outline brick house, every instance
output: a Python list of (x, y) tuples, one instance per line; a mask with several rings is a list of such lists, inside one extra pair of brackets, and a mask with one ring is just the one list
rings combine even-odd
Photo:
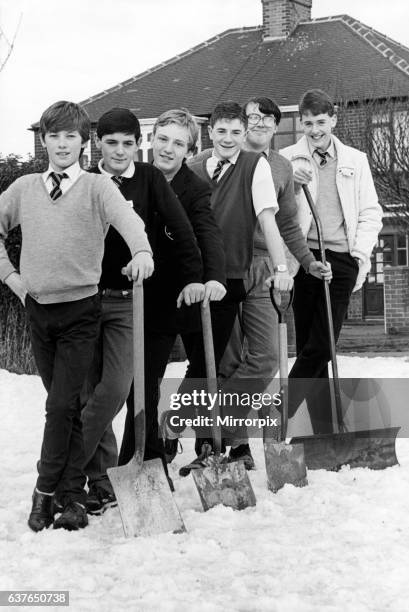
[[(228, 30), (170, 59), (105, 91), (95, 94), (82, 102), (94, 123), (102, 113), (114, 106), (129, 107), (140, 118), (143, 138), (138, 158), (150, 161), (150, 137), (155, 118), (164, 110), (174, 107), (186, 107), (198, 118), (201, 134), (199, 149), (209, 146), (206, 126), (211, 111), (218, 101), (231, 99), (243, 104), (251, 95), (270, 95), (280, 105), (283, 117), (273, 143), (274, 148), (279, 149), (295, 142), (301, 134), (298, 116), (298, 102), (305, 89), (318, 86), (332, 95), (339, 105), (337, 133), (344, 139), (367, 151), (372, 137), (383, 138), (393, 129), (395, 114), (409, 113), (406, 109), (409, 95), (409, 49), (348, 15), (311, 19), (312, 0), (261, 0), (263, 25)], [(354, 295), (348, 317), (360, 319), (382, 317), (384, 313), (384, 264), (408, 267), (408, 236), (392, 218), (387, 216), (374, 259), (373, 266), (363, 290)], [(86, 155), (89, 163), (95, 163), (100, 155), (91, 140)], [(35, 135), (35, 154), (39, 153), (38, 123), (33, 128)], [(376, 113), (367, 111), (375, 100), (378, 104)]]

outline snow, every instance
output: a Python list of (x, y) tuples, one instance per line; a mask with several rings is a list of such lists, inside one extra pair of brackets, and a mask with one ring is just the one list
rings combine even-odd
[[(343, 468), (339, 473), (312, 471), (308, 473), (309, 486), (300, 489), (287, 485), (275, 495), (267, 491), (261, 440), (252, 441), (257, 469), (249, 474), (257, 499), (257, 507), (238, 512), (220, 506), (204, 513), (192, 478), (179, 478), (177, 469), (193, 456), (193, 440), (183, 439), (184, 454), (178, 455), (170, 470), (176, 487), (175, 498), (188, 532), (179, 535), (167, 534), (145, 538), (125, 539), (118, 509), (111, 509), (101, 517), (90, 517), (89, 527), (79, 532), (49, 530), (36, 534), (28, 530), (27, 521), (43, 429), (45, 392), (38, 377), (16, 375), (0, 369), (0, 469), (2, 488), (0, 504), (0, 590), (70, 590), (70, 611), (194, 612), (405, 612), (409, 609), (409, 583), (407, 573), (409, 557), (409, 441), (401, 438), (396, 441), (400, 465), (381, 471)], [(361, 357), (339, 356), (340, 375), (392, 378), (409, 378), (409, 360), (405, 357)], [(166, 376), (183, 376), (183, 364), (170, 364)], [(114, 423), (116, 433), (120, 435), (124, 417), (123, 410)]]

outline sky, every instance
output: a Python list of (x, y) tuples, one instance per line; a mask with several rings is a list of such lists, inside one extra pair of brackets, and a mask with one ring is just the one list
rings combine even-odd
[[(0, 75), (0, 154), (16, 153), (24, 156), (33, 152), (33, 135), (27, 128), (39, 118), (42, 111), (56, 100), (65, 99), (80, 101), (166, 60), (217, 34), (234, 27), (260, 25), (262, 21), (262, 0), (72, 0), (62, 3), (51, 0), (0, 0), (0, 26), (8, 39), (12, 39), (22, 12), (22, 19), (12, 54)], [(313, 0), (312, 17), (348, 14), (409, 47), (409, 3), (405, 0)], [(0, 64), (7, 51), (4, 39), (0, 35)]]

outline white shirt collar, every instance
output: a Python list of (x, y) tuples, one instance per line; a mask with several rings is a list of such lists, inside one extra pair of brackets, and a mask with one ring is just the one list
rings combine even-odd
[[(324, 152), (327, 153), (330, 158), (335, 158), (336, 156), (336, 152), (334, 142), (332, 138), (331, 139), (328, 149)], [(309, 149), (311, 155), (312, 157), (315, 150), (315, 148), (309, 143), (311, 142), (307, 141)]]
[[(72, 183), (75, 182), (82, 172), (83, 172), (78, 161), (67, 168), (63, 170), (59, 171), (59, 173), (63, 173), (63, 172), (67, 174), (69, 179)], [(50, 173), (56, 172), (50, 164), (46, 172), (42, 175), (45, 182), (49, 179)]]
[[(233, 157), (228, 159), (227, 161), (231, 163), (233, 166), (237, 161), (239, 154), (240, 156), (240, 151), (238, 151)], [(212, 151), (212, 156), (210, 156), (216, 160), (216, 164), (220, 161), (222, 160), (215, 155), (214, 148)]]
[[(132, 178), (135, 172), (135, 165), (133, 160), (132, 159), (129, 165), (125, 171), (119, 176), (121, 176), (125, 178)], [(100, 159), (98, 163), (98, 169), (100, 170), (101, 174), (103, 174), (110, 177), (115, 176), (111, 173), (106, 171), (103, 166), (103, 159)]]

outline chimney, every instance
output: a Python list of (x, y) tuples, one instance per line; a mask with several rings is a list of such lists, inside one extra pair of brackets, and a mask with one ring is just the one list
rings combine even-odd
[(307, 21), (311, 20), (311, 14), (312, 0), (262, 0), (263, 14), (263, 38), (265, 41), (277, 39), (286, 39), (301, 21)]

